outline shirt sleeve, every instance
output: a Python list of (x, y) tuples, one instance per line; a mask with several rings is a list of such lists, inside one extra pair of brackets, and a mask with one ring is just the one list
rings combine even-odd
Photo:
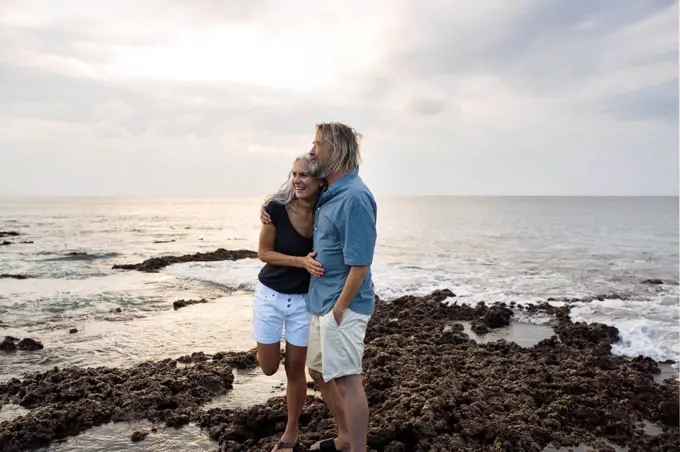
[(339, 221), (338, 227), (342, 243), (344, 261), (345, 265), (352, 266), (371, 266), (373, 259), (377, 237), (376, 220), (376, 208), (374, 203), (371, 199), (363, 197), (356, 197), (349, 201), (344, 218)]
[(265, 208), (266, 212), (270, 215), (271, 219), (271, 223), (277, 228), (279, 223), (280, 218), (281, 210), (286, 208), (283, 204), (277, 201), (270, 201)]

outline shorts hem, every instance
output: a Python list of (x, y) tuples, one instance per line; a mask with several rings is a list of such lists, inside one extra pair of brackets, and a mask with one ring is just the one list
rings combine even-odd
[(253, 335), (252, 338), (255, 342), (265, 345), (270, 345), (278, 343), (282, 342), (281, 341), (281, 339), (271, 340), (272, 339), (267, 339)]
[(323, 374), (322, 373), (325, 384), (332, 380), (343, 377), (355, 375), (361, 375), (363, 369), (359, 368), (354, 368), (356, 369), (344, 370), (336, 373), (332, 376), (328, 377), (327, 375)]
[(307, 362), (305, 363), (308, 369), (319, 373), (323, 373), (322, 372), (321, 366), (317, 366), (311, 365)]
[(289, 338), (284, 338), (286, 343), (290, 344), (297, 347), (308, 347), (309, 343), (309, 341), (303, 342), (305, 343), (296, 343), (297, 341), (294, 342), (288, 339)]

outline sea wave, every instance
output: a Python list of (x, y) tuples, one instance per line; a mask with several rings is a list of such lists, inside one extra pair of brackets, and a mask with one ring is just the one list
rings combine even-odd
[[(73, 251), (57, 257), (47, 258), (42, 260), (46, 262), (65, 261), (90, 261), (106, 259), (111, 259), (119, 256), (122, 254), (115, 252), (106, 252), (96, 253)], [(54, 254), (53, 252), (48, 254)]]

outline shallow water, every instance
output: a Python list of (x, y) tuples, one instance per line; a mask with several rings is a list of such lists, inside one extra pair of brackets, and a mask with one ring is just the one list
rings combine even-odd
[[(60, 443), (53, 443), (49, 447), (36, 449), (41, 452), (102, 452), (137, 451), (174, 452), (178, 451), (187, 452), (197, 452), (218, 451), (218, 444), (210, 439), (207, 434), (198, 427), (190, 424), (180, 429), (169, 428), (157, 426), (157, 432), (151, 432), (152, 424), (148, 422), (135, 422), (133, 423), (112, 423), (94, 428)], [(148, 436), (141, 442), (131, 442), (131, 436), (134, 431), (150, 432)]]
[[(135, 309), (124, 310), (121, 314), (107, 314), (107, 318), (70, 323), (80, 331), (71, 335), (66, 327), (52, 330), (41, 330), (38, 335), (45, 347), (43, 350), (0, 355), (0, 363), (3, 369), (3, 377), (18, 377), (29, 369), (72, 366), (129, 366), (144, 360), (157, 360), (169, 357), (175, 358), (198, 351), (213, 353), (220, 351), (245, 351), (253, 348), (255, 344), (250, 337), (252, 321), (252, 298), (248, 295), (235, 295), (221, 298), (206, 304), (194, 305), (177, 310), (169, 306), (151, 316), (139, 316)], [(21, 335), (21, 329), (6, 329), (8, 335)]]
[(460, 322), (465, 328), (464, 332), (478, 343), (487, 343), (503, 339), (509, 342), (514, 342), (523, 347), (531, 347), (543, 340), (551, 337), (555, 334), (554, 330), (550, 327), (542, 325), (537, 325), (512, 322), (506, 327), (491, 330), (487, 333), (483, 335), (478, 335), (471, 330), (471, 322), (465, 321)]

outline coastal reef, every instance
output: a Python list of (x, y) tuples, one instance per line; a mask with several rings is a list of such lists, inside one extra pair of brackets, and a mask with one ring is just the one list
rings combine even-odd
[(128, 369), (100, 367), (94, 368), (55, 368), (49, 371), (29, 374), (23, 380), (13, 379), (0, 385), (0, 405), (14, 403), (30, 410), (28, 414), (0, 424), (0, 451), (7, 452), (26, 450), (47, 445), (55, 440), (75, 435), (92, 427), (106, 423), (144, 419), (165, 424), (170, 427), (180, 427), (190, 422), (199, 410), (199, 406), (232, 389), (234, 380), (233, 368), (253, 367), (255, 362), (254, 351), (248, 352), (223, 352), (204, 359), (184, 360), (185, 364), (179, 364), (178, 360), (168, 359), (156, 362), (145, 362)]
[(112, 267), (113, 269), (130, 270), (136, 270), (142, 272), (156, 272), (161, 269), (173, 264), (191, 262), (203, 262), (216, 261), (237, 260), (251, 258), (257, 258), (257, 252), (249, 250), (227, 250), (222, 247), (213, 252), (188, 254), (180, 256), (166, 256), (151, 258), (136, 264), (117, 264)]
[[(632, 359), (611, 355), (611, 346), (619, 340), (618, 330), (610, 325), (571, 322), (568, 305), (557, 308), (546, 303), (514, 307), (525, 312), (540, 312), (552, 316), (555, 334), (528, 348), (503, 340), (479, 343), (467, 336), (463, 322), (489, 329), (503, 328), (513, 317), (514, 310), (502, 304), (452, 305), (453, 293), (443, 289), (423, 297), (406, 296), (390, 301), (378, 301), (367, 332), (364, 362), (364, 384), (370, 408), (369, 448), (374, 451), (479, 451), (540, 452), (547, 447), (612, 444), (627, 446), (629, 451), (678, 451), (679, 398), (678, 382), (670, 379), (658, 383), (653, 376), (661, 371), (655, 360), (639, 357)], [(196, 421), (216, 443), (216, 451), (270, 451), (284, 430), (286, 417), (285, 400), (281, 396), (247, 409), (212, 408), (206, 410), (200, 406), (219, 393), (232, 389), (231, 367), (255, 366), (254, 354), (223, 354), (211, 355), (197, 352), (182, 358), (185, 368), (175, 360), (143, 363), (131, 369), (64, 369), (35, 374), (0, 385), (0, 403), (18, 403), (32, 410), (28, 414), (0, 425), (0, 444), (9, 444), (2, 451), (17, 451), (71, 435), (101, 423), (143, 418), (173, 426)], [(330, 413), (320, 399), (309, 395), (301, 417), (300, 450), (307, 450), (315, 441), (336, 435)], [(644, 424), (657, 426), (655, 434), (645, 431)]]
[[(491, 327), (505, 318), (503, 305), (451, 306), (441, 301), (453, 295), (446, 290), (421, 298), (406, 296), (388, 303), (379, 303), (369, 326), (364, 362), (364, 382), (370, 409), (369, 448), (378, 451), (509, 451), (540, 452), (549, 444), (554, 447), (599, 444), (604, 440), (614, 444), (629, 446), (630, 451), (678, 451), (678, 383), (669, 379), (659, 385), (652, 376), (660, 371), (654, 360), (640, 357), (632, 360), (611, 355), (611, 345), (619, 338), (617, 329), (608, 325), (573, 323), (568, 318), (569, 307), (555, 308), (545, 303), (532, 308), (556, 315), (556, 335), (528, 349), (502, 340), (478, 345), (466, 335), (461, 320)], [(286, 411), (284, 398), (277, 398), (246, 410), (212, 409), (200, 416), (200, 423), (225, 451), (270, 450), (282, 432)], [(300, 440), (304, 447), (335, 434), (328, 410), (318, 399), (309, 398), (303, 413)], [(653, 437), (643, 431), (643, 421), (654, 423), (663, 430)]]

